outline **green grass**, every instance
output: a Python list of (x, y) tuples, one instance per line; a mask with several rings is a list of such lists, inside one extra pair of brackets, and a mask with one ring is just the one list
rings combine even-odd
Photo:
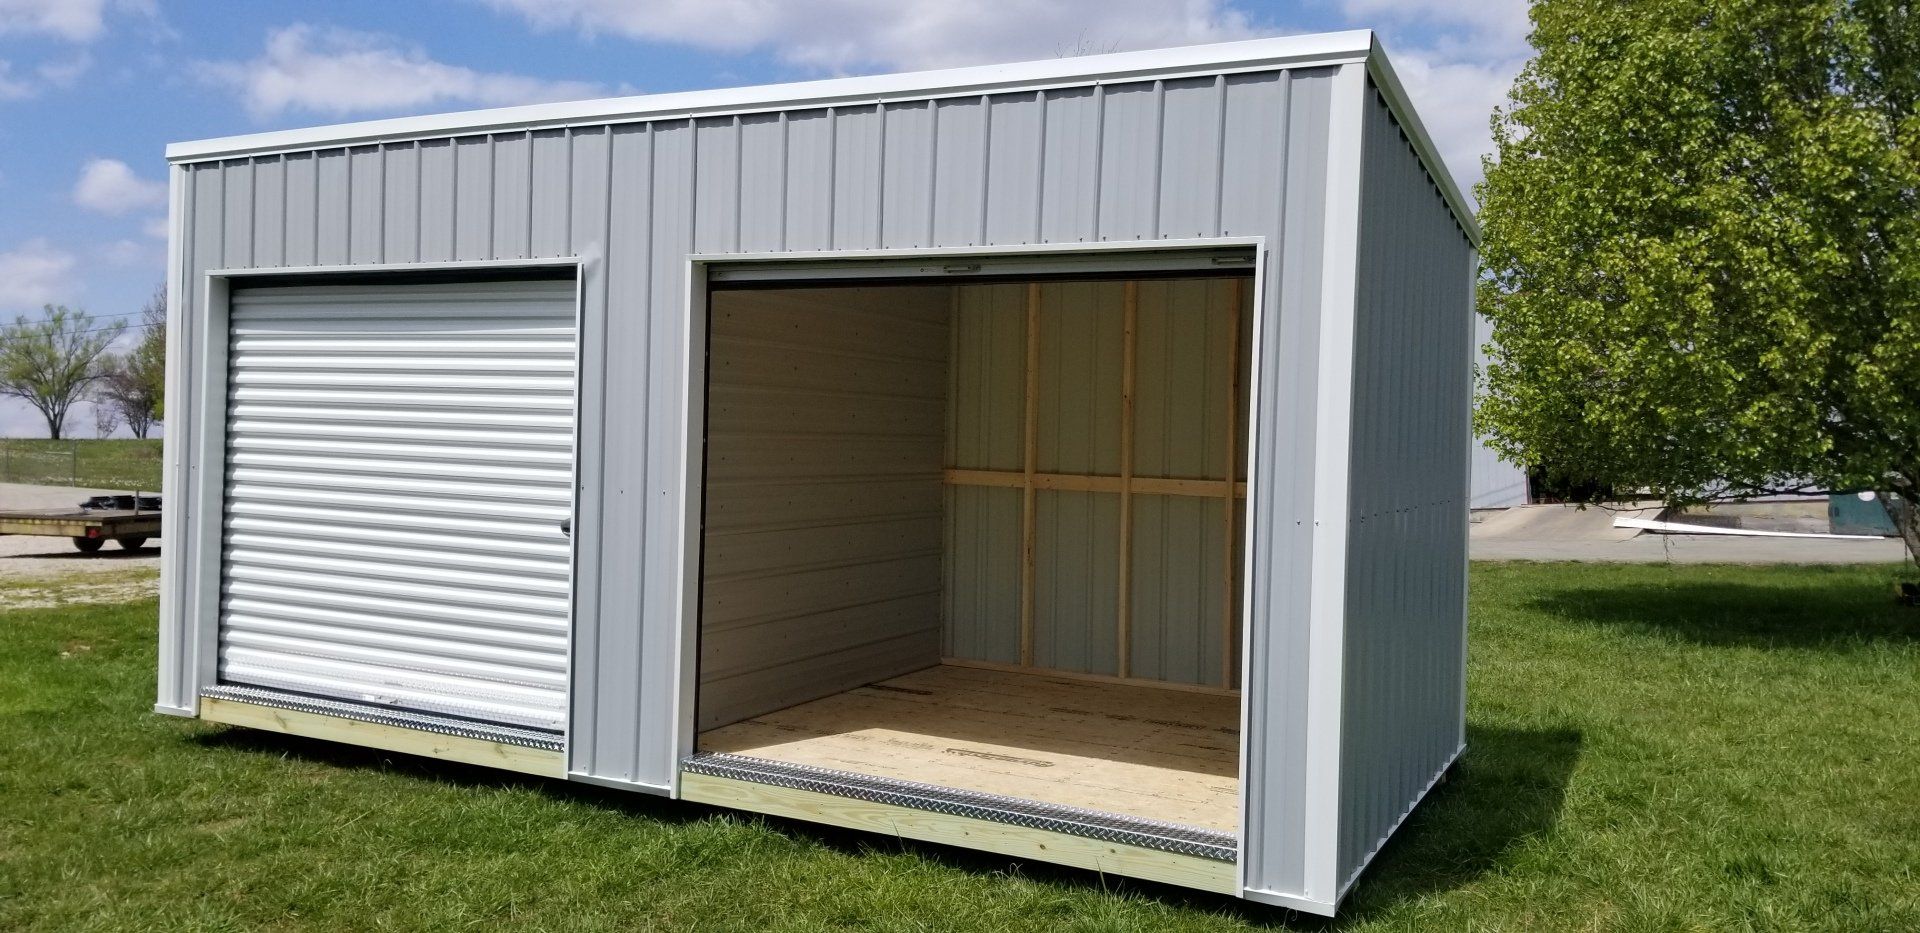
[(60, 440), (0, 438), (0, 482), (48, 485), (69, 485), (84, 488), (156, 492), (160, 489), (162, 455), (160, 439), (102, 439)]
[[(154, 603), (17, 611), (0, 619), (0, 929), (374, 929), (761, 930), (765, 929), (1202, 930), (1322, 924), (1222, 899), (976, 854), (721, 812), (673, 802), (151, 716)], [(1510, 564), (1474, 568), (1469, 750), (1457, 771), (1412, 818), (1362, 881), (1336, 930), (1920, 930), (1920, 612), (1891, 605), (1888, 568), (1749, 568)]]

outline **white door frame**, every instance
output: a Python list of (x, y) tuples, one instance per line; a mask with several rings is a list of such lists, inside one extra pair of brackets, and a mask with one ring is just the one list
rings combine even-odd
[[(676, 598), (674, 734), (671, 796), (680, 797), (681, 762), (695, 751), (698, 732), (695, 715), (698, 686), (698, 651), (705, 457), (706, 347), (710, 284), (715, 281), (805, 281), (809, 279), (876, 277), (963, 281), (1067, 273), (1124, 276), (1129, 270), (1127, 258), (1148, 253), (1198, 258), (1208, 253), (1252, 254), (1253, 289), (1253, 360), (1259, 360), (1265, 277), (1270, 260), (1265, 236), (1098, 242), (1079, 242), (917, 249), (871, 249), (690, 255), (686, 270), (685, 343), (682, 424), (687, 428), (679, 465), (681, 495), (677, 507), (683, 545), (678, 558), (680, 585)], [(1252, 620), (1248, 613), (1253, 587), (1243, 587), (1241, 651), (1244, 666)], [(1251, 456), (1257, 445), (1250, 436), (1244, 465), (1250, 492), (1258, 478)], [(1249, 711), (1242, 700), (1240, 766), (1243, 776), (1246, 768), (1245, 725)], [(1252, 567), (1253, 541), (1252, 522), (1242, 532), (1246, 566)], [(987, 267), (1002, 263), (1011, 267), (997, 274)], [(1220, 268), (1246, 269), (1250, 265), (1236, 262)], [(1258, 421), (1249, 419), (1249, 433), (1258, 431)], [(715, 276), (736, 270), (747, 274)]]

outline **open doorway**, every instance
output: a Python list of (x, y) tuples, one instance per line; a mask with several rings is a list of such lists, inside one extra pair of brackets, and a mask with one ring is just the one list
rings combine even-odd
[(1239, 826), (1239, 610), (1251, 305), (1251, 276), (1243, 274), (716, 287), (710, 294), (697, 753), (954, 791), (1230, 835)]

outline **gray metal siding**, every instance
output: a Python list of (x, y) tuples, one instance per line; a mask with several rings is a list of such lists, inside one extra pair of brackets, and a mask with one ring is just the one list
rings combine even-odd
[(943, 448), (949, 297), (945, 287), (732, 290), (713, 293), (710, 305), (704, 538), (698, 723), (704, 730), (939, 663), (942, 503), (938, 476)]
[(1472, 249), (1384, 104), (1369, 93), (1364, 114), (1364, 160), (1356, 312), (1341, 750), (1338, 874), (1341, 885), (1348, 884), (1461, 748), (1468, 492)]
[[(1252, 662), (1265, 688), (1248, 696), (1260, 719), (1250, 737), (1250, 880), (1263, 889), (1298, 890), (1300, 813), (1298, 736), (1311, 509), (1311, 437), (1324, 156), (1331, 68), (1230, 75), (1222, 82), (1095, 84), (933, 103), (888, 102), (882, 129), (828, 133), (836, 112), (819, 109), (726, 121), (699, 142), (688, 120), (557, 130), (572, 158), (543, 160), (540, 151), (562, 143), (536, 137), (532, 170), (518, 156), (525, 132), (382, 145), (380, 223), (342, 223), (347, 238), (328, 248), (347, 262), (379, 252), (385, 262), (510, 259), (523, 241), (530, 256), (580, 256), (583, 303), (576, 640), (569, 766), (599, 778), (665, 787), (677, 760), (680, 457), (688, 442), (683, 416), (686, 274), (696, 228), (746, 249), (817, 250), (848, 246), (866, 232), (828, 215), (844, 208), (862, 216), (871, 197), (881, 248), (1087, 242), (1203, 236), (1265, 236), (1271, 253), (1265, 296), (1261, 474), (1251, 509), (1257, 528), (1255, 616), (1264, 622)], [(204, 272), (228, 265), (228, 238), (247, 242), (254, 267), (295, 268), (319, 262), (319, 205), (353, 203), (345, 187), (322, 186), (313, 152), (176, 168), (182, 186), (179, 320), (190, 330), (200, 307)], [(728, 165), (742, 193), (702, 200), (705, 153), (740, 151)], [(227, 224), (221, 187), (229, 174), (254, 184), (251, 227)], [(1205, 166), (1211, 144), (1221, 177), (1214, 183), (1160, 170), (1163, 162)], [(1164, 139), (1168, 125), (1194, 129), (1176, 145)], [(557, 160), (569, 168), (564, 182), (546, 176)], [(1183, 201), (1195, 193), (1215, 200), (1189, 210)], [(182, 422), (183, 443), (204, 428)], [(203, 675), (186, 663), (179, 675), (191, 682)], [(843, 150), (862, 167), (837, 168)], [(180, 566), (198, 567), (206, 558), (189, 553)], [(188, 398), (169, 401), (176, 411), (193, 410)], [(496, 177), (507, 165), (521, 180)]]
[[(1241, 89), (1274, 100), (1283, 146), (1273, 151), (1270, 187), (1261, 193), (1257, 171), (1228, 191), (1246, 192), (1244, 221), (1250, 231), (1271, 231), (1273, 250), (1256, 340), (1261, 348), (1251, 380), (1258, 410), (1251, 438), (1253, 468), (1247, 510), (1252, 552), (1246, 577), (1248, 624), (1243, 705), (1249, 712), (1245, 725), (1243, 873), (1248, 889), (1299, 893), (1305, 886), (1307, 664), (1314, 508), (1315, 413), (1320, 387), (1318, 356), (1326, 201), (1327, 139), (1336, 71), (1298, 75), (1275, 86), (1247, 85)], [(1260, 121), (1243, 114), (1235, 127)]]

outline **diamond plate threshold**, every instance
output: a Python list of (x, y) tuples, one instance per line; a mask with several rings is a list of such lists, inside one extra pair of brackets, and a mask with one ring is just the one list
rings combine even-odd
[(218, 685), (201, 689), (202, 697), (327, 716), (555, 752), (564, 751), (564, 738), (560, 733), (502, 725), (455, 717), (413, 712), (370, 704), (331, 699), (272, 689), (229, 685)]
[(991, 794), (717, 752), (703, 752), (683, 760), (683, 772), (806, 791), (955, 816), (997, 822), (1233, 863), (1237, 856), (1237, 838), (1234, 834), (1148, 819)]

